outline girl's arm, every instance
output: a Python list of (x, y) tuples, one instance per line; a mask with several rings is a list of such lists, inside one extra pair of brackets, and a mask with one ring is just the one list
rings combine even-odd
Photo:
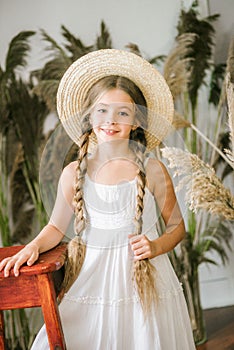
[(73, 196), (73, 188), (75, 169), (74, 163), (70, 163), (63, 171), (59, 181), (57, 195), (53, 211), (49, 222), (33, 240), (29, 243), (20, 251), (12, 257), (5, 258), (0, 264), (0, 271), (4, 269), (4, 276), (8, 278), (10, 269), (13, 268), (15, 276), (18, 276), (20, 267), (25, 263), (30, 266), (38, 259), (39, 254), (55, 247), (63, 238), (70, 221), (73, 214), (72, 202)]
[(155, 240), (151, 241), (144, 235), (136, 236), (131, 235), (130, 243), (136, 260), (139, 260), (147, 258), (152, 258), (170, 251), (184, 238), (185, 232), (185, 228), (184, 223), (178, 203), (175, 194), (173, 184), (171, 178), (163, 164), (157, 160), (153, 159), (149, 159), (147, 167), (147, 176), (148, 186), (151, 192), (153, 193), (165, 224), (165, 232)]

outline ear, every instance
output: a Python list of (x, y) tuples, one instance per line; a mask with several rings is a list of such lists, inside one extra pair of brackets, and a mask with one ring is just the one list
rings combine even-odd
[(133, 129), (133, 131), (137, 129), (139, 125), (133, 125), (131, 129), (132, 131)]
[(91, 125), (93, 125), (93, 118), (91, 113), (90, 112), (87, 116)]

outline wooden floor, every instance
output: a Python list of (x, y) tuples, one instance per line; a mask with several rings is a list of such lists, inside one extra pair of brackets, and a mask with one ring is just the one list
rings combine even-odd
[(229, 307), (219, 308), (207, 310), (204, 311), (205, 320), (206, 322), (207, 338), (207, 342), (199, 346), (197, 346), (197, 350), (234, 350), (234, 305)]

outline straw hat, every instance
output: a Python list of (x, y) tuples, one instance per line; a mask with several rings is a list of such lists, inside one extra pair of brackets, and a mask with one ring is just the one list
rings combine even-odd
[(167, 83), (163, 77), (149, 62), (137, 55), (126, 51), (113, 49), (105, 49), (92, 52), (80, 58), (69, 67), (62, 78), (57, 93), (57, 108), (59, 117), (66, 131), (73, 141), (77, 144), (81, 134), (80, 121), (82, 106), (88, 92), (92, 85), (102, 78), (112, 75), (117, 75), (125, 77), (133, 81), (143, 93), (147, 104), (148, 116), (148, 129), (145, 130), (147, 142), (147, 149), (151, 150), (160, 143), (170, 130), (174, 111), (173, 99)]

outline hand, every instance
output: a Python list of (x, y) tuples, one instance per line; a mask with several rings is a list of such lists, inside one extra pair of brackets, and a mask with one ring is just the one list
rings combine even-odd
[(2, 260), (0, 264), (0, 271), (4, 269), (4, 277), (8, 277), (10, 271), (12, 267), (13, 269), (15, 277), (19, 276), (19, 269), (26, 261), (28, 266), (30, 266), (38, 259), (39, 255), (39, 248), (36, 243), (33, 242), (28, 244), (21, 250), (16, 254), (11, 257), (8, 257)]
[(140, 260), (148, 258), (150, 259), (155, 257), (156, 255), (156, 253), (155, 242), (151, 241), (144, 235), (137, 235), (131, 234), (128, 236), (130, 240), (130, 245), (132, 250), (134, 254), (134, 260)]

